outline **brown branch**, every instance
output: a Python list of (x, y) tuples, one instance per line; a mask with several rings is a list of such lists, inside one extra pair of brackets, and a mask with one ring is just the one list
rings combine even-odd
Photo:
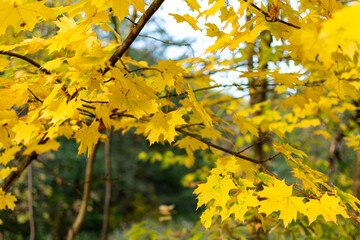
[(8, 192), (14, 183), (20, 176), (30, 163), (37, 158), (38, 155), (37, 155), (35, 151), (34, 151), (29, 155), (21, 162), (19, 166), (17, 166), (17, 171), (12, 172), (10, 176), (6, 179), (5, 183), (4, 183), (2, 188), (4, 192)]
[(51, 73), (50, 71), (46, 69), (41, 67), (42, 66), (33, 60), (25, 56), (19, 54), (6, 51), (0, 51), (0, 54), (14, 57), (24, 60), (36, 67), (41, 71), (45, 73), (46, 74), (50, 75)]
[(157, 71), (162, 73), (162, 71), (158, 69), (154, 68), (136, 68), (138, 69), (128, 70), (129, 74), (130, 73), (138, 71), (142, 71), (151, 70)]
[(269, 140), (269, 138), (265, 137), (264, 138), (254, 143), (249, 146), (247, 146), (247, 147), (243, 149), (236, 153), (238, 153), (238, 154), (242, 153), (252, 147), (256, 145), (264, 142)]
[[(266, 12), (257, 6), (253, 3), (250, 3), (250, 5), (260, 12), (265, 16), (265, 20), (269, 22), (279, 22), (285, 24), (289, 26), (297, 29), (301, 29), (302, 28), (293, 24), (282, 20), (277, 18), (275, 19), (270, 19), (269, 21), (270, 16), (269, 13)], [(243, 0), (246, 2), (248, 2), (248, 0)]]
[(257, 160), (247, 157), (243, 155), (238, 154), (238, 153), (228, 149), (222, 147), (204, 139), (198, 135), (185, 131), (179, 128), (175, 128), (176, 131), (180, 132), (185, 135), (189, 136), (198, 140), (204, 143), (210, 147), (217, 149), (222, 151), (240, 158), (257, 164), (261, 164), (262, 163), (270, 160), (280, 154), (280, 153), (275, 156), (275, 155), (264, 160)]
[[(110, 66), (114, 67), (116, 63), (123, 55), (129, 48), (141, 31), (146, 24), (150, 19), (152, 16), (160, 7), (165, 0), (154, 0), (152, 3), (136, 24), (134, 24), (134, 26), (130, 33), (127, 37), (121, 44), (114, 54), (110, 57), (109, 62), (110, 62)], [(110, 70), (110, 67), (106, 67), (102, 72), (103, 75)]]
[[(196, 92), (210, 90), (215, 88), (219, 88), (224, 87), (222, 88), (231, 87), (237, 87), (237, 85), (236, 84), (232, 84), (230, 85), (216, 85), (208, 87), (201, 88), (197, 89), (195, 89), (191, 92)], [(187, 91), (186, 93), (178, 94), (174, 93), (176, 94), (170, 94), (172, 93), (163, 96), (159, 96), (159, 98), (163, 98), (176, 97), (181, 97), (186, 96), (188, 95)]]
[(91, 101), (83, 99), (79, 99), (82, 101), (88, 103), (104, 103), (105, 104), (106, 103), (110, 103), (106, 101)]
[(44, 102), (36, 96), (29, 88), (27, 88), (28, 90), (36, 100), (42, 103)]

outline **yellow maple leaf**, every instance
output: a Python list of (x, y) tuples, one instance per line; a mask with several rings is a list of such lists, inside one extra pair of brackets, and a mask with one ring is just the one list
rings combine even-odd
[(201, 221), (205, 228), (208, 229), (211, 225), (213, 216), (214, 216), (219, 213), (219, 211), (217, 207), (213, 206), (211, 207), (206, 209), (202, 214), (200, 218)]
[(316, 218), (320, 215), (324, 217), (325, 221), (331, 221), (336, 223), (337, 219), (336, 218), (337, 215), (341, 215), (345, 218), (349, 218), (349, 216), (346, 212), (344, 207), (340, 205), (340, 200), (338, 197), (334, 196), (329, 196), (326, 192), (321, 198), (320, 200), (314, 199), (310, 199), (306, 204), (307, 211), (305, 215), (307, 216), (309, 220), (309, 224), (310, 224), (317, 219)]
[(190, 7), (192, 11), (196, 11), (195, 10), (199, 12), (200, 12), (201, 5), (200, 7), (199, 3), (195, 0), (185, 0), (185, 1), (189, 7)]
[(172, 14), (170, 13), (169, 15), (173, 16), (178, 23), (185, 22), (186, 22), (195, 30), (201, 30), (197, 25), (197, 20), (188, 14), (181, 15), (177, 14)]
[(232, 189), (236, 189), (237, 187), (232, 180), (228, 175), (222, 177), (218, 175), (210, 175), (207, 179), (207, 183), (199, 184), (197, 188), (193, 193), (198, 195), (198, 201), (197, 208), (203, 205), (206, 205), (210, 200), (214, 199), (214, 206), (219, 206), (225, 209), (227, 203), (231, 198), (228, 192)]
[(143, 0), (114, 0), (110, 2), (112, 3), (111, 4), (115, 17), (116, 15), (121, 22), (125, 17), (125, 16), (129, 15), (129, 5), (133, 5), (136, 10), (141, 12), (144, 13), (146, 4)]
[(15, 201), (17, 201), (16, 197), (12, 195), (9, 193), (4, 192), (2, 188), (0, 188), (0, 210), (6, 209), (6, 206), (9, 209), (13, 210), (15, 206)]
[(27, 30), (32, 31), (35, 25), (35, 24), (39, 22), (38, 17), (41, 17), (46, 20), (55, 19), (57, 15), (55, 10), (51, 8), (46, 7), (43, 1), (37, 1), (20, 3), (16, 2), (2, 1), (0, 11), (0, 35), (4, 34), (8, 26), (13, 26), (16, 33), (22, 30)]
[(208, 16), (213, 15), (219, 10), (220, 10), (221, 7), (225, 5), (225, 0), (217, 0), (213, 6), (209, 9), (203, 12), (202, 15)]
[(241, 222), (244, 222), (244, 219), (245, 215), (248, 211), (248, 207), (255, 207), (259, 205), (260, 203), (256, 195), (253, 194), (256, 192), (247, 190), (239, 193), (236, 198), (237, 200), (229, 209), (227, 214), (232, 215), (230, 214), (234, 214), (234, 217)]
[(14, 146), (11, 148), (6, 148), (4, 152), (1, 154), (0, 159), (0, 164), (7, 165), (8, 162), (14, 159), (15, 159), (15, 154), (19, 151), (21, 150), (21, 146)]
[(256, 125), (252, 122), (246, 119), (242, 116), (239, 114), (235, 114), (234, 117), (234, 123), (236, 123), (240, 129), (241, 133), (244, 135), (249, 131), (252, 135), (257, 136), (259, 136), (259, 131)]
[(302, 213), (306, 212), (306, 208), (303, 202), (304, 197), (292, 197), (292, 190), (293, 190), (292, 186), (286, 186), (285, 181), (281, 181), (276, 179), (273, 186), (265, 186), (263, 191), (258, 192), (258, 196), (263, 197), (268, 199), (260, 201), (260, 206), (259, 211), (268, 215), (273, 212), (280, 211), (280, 215), (279, 218), (283, 220), (285, 227), (294, 220), (296, 220), (298, 212)]
[(150, 121), (145, 130), (145, 134), (147, 134), (147, 138), (150, 142), (150, 146), (151, 145), (156, 142), (168, 141), (169, 143), (173, 142), (175, 137), (177, 134), (175, 128), (178, 125), (186, 124), (182, 117), (183, 114), (179, 110), (168, 113), (164, 113), (161, 111), (157, 113), (156, 113), (152, 116)]
[(213, 125), (211, 117), (204, 108), (197, 100), (190, 85), (188, 85), (188, 88), (190, 89), (187, 90), (189, 98), (190, 104), (191, 102), (193, 112), (202, 120), (205, 125), (206, 126), (208, 127)]
[(276, 83), (284, 84), (286, 86), (292, 89), (294, 89), (295, 85), (304, 85), (304, 83), (302, 81), (298, 80), (298, 77), (302, 75), (301, 74), (287, 73), (283, 73), (273, 72), (271, 75)]
[(51, 150), (56, 151), (60, 145), (61, 144), (53, 140), (49, 140), (44, 144), (38, 144), (35, 142), (28, 146), (28, 147), (24, 152), (23, 154), (25, 155), (30, 154), (34, 151), (38, 154), (39, 154), (51, 151)]
[(7, 167), (5, 168), (0, 170), (0, 178), (4, 179), (8, 177), (9, 176), (11, 172), (16, 171), (18, 170), (16, 169), (18, 168), (14, 167), (9, 168), (11, 167)]
[(40, 126), (40, 122), (36, 121), (30, 123), (23, 121), (19, 121), (12, 129), (16, 134), (15, 138), (13, 139), (18, 143), (19, 143), (23, 141), (26, 146), (38, 133), (39, 133), (41, 125)]
[(334, 74), (332, 74), (329, 79), (325, 82), (325, 86), (330, 90), (335, 92), (339, 97), (339, 98), (344, 99), (348, 96), (355, 100), (359, 99), (358, 91), (356, 89), (351, 83), (346, 80), (342, 80), (337, 78)]
[(79, 155), (83, 153), (86, 155), (86, 150), (88, 153), (88, 158), (91, 154), (92, 150), (94, 146), (99, 140), (99, 139), (103, 135), (99, 133), (98, 128), (100, 123), (98, 121), (94, 120), (89, 127), (86, 124), (82, 123), (82, 127), (79, 131), (75, 133), (74, 138), (76, 138), (80, 140), (80, 144), (78, 152), (78, 156)]
[(156, 68), (157, 69), (161, 71), (161, 77), (156, 78), (156, 79), (153, 84), (152, 84), (154, 88), (158, 90), (159, 92), (164, 90), (166, 86), (172, 87), (176, 86), (175, 85), (176, 76), (180, 73), (184, 72), (184, 71), (181, 67), (177, 66), (177, 61), (171, 59), (166, 61), (164, 60), (159, 60), (157, 66), (155, 66)]
[(11, 146), (11, 142), (15, 135), (14, 133), (8, 125), (5, 125), (0, 127), (0, 142), (2, 145), (2, 146), (7, 148), (7, 147)]

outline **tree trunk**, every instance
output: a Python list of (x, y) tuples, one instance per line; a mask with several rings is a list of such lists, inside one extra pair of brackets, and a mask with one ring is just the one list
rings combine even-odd
[[(358, 198), (360, 197), (360, 152), (358, 149), (357, 154), (355, 168), (355, 172), (353, 180), (354, 184), (353, 185), (353, 195)], [(355, 101), (355, 107), (356, 105), (358, 109), (356, 110), (355, 121), (358, 123), (360, 123), (360, 101)], [(359, 124), (358, 125), (359, 127)]]
[(86, 166), (86, 170), (84, 187), (84, 191), (81, 204), (80, 207), (77, 217), (73, 224), (69, 229), (68, 231), (67, 238), (69, 240), (73, 240), (79, 231), (84, 221), (87, 210), (88, 203), (90, 196), (92, 179), (93, 171), (93, 167), (95, 159), (96, 152), (98, 147), (98, 142), (94, 147), (91, 154), (89, 158), (87, 158)]
[[(249, 88), (254, 90), (253, 94), (250, 95), (250, 104), (253, 105), (266, 101), (266, 94), (268, 86), (267, 87), (267, 82), (262, 79), (256, 78), (250, 78), (249, 81)], [(264, 155), (263, 146), (264, 142), (260, 140), (262, 140), (265, 134), (259, 128), (259, 137), (254, 137), (254, 142), (259, 142), (254, 145), (254, 157), (256, 160), (260, 160), (264, 159)], [(261, 54), (263, 47), (270, 47), (271, 41), (271, 36), (269, 31), (265, 31), (260, 34), (261, 41), (259, 49), (259, 53), (258, 57), (260, 62)], [(254, 67), (253, 58), (256, 53), (254, 50), (254, 46), (249, 46), (248, 68), (251, 72)], [(263, 112), (262, 107), (260, 111), (255, 112), (253, 116), (260, 116)], [(260, 66), (258, 66), (259, 71), (263, 70), (267, 68), (267, 64)]]
[(358, 198), (360, 197), (360, 153), (358, 150), (357, 152), (356, 162), (355, 169), (354, 181), (353, 190), (353, 195)]
[(30, 240), (34, 240), (35, 238), (35, 228), (34, 221), (33, 206), (32, 189), (33, 184), (32, 177), (32, 169), (31, 162), (28, 167), (28, 202), (29, 214), (30, 232)]
[(108, 238), (108, 231), (109, 217), (110, 209), (111, 189), (111, 180), (110, 182), (111, 174), (111, 160), (110, 145), (111, 131), (107, 129), (106, 134), (108, 138), (108, 139), (105, 143), (105, 184), (106, 190), (105, 194), (104, 211), (104, 216), (102, 232), (102, 240), (107, 240)]

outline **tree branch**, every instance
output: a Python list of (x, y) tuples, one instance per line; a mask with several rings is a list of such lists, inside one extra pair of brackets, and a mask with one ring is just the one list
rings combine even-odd
[[(277, 18), (273, 20), (269, 20), (267, 19), (271, 17), (270, 16), (269, 13), (268, 13), (261, 9), (253, 3), (250, 3), (250, 5), (260, 12), (265, 16), (265, 20), (269, 22), (279, 22), (289, 26), (297, 29), (301, 29), (302, 28), (293, 24), (282, 20)], [(243, 0), (246, 2), (248, 2), (248, 0)]]
[[(109, 60), (110, 64), (110, 66), (114, 66), (116, 63), (123, 55), (128, 49), (134, 41), (141, 31), (145, 25), (150, 19), (155, 12), (159, 9), (161, 5), (165, 0), (154, 0), (147, 10), (146, 11), (139, 20), (134, 26), (132, 30), (125, 40), (121, 44), (119, 47), (111, 57)], [(106, 67), (102, 72), (103, 75), (110, 70), (110, 67)]]
[(46, 74), (50, 75), (51, 73), (50, 71), (46, 69), (41, 67), (42, 66), (33, 60), (25, 56), (19, 54), (6, 51), (0, 51), (0, 54), (14, 57), (24, 60), (36, 67), (41, 71), (45, 73)]
[(279, 155), (281, 153), (275, 154), (275, 155), (264, 160), (256, 160), (245, 156), (238, 153), (222, 147), (204, 139), (201, 137), (195, 134), (185, 131), (180, 128), (175, 128), (176, 131), (180, 132), (185, 135), (189, 136), (198, 140), (204, 143), (209, 146), (235, 156), (248, 161), (258, 164), (268, 161)]
[(24, 159), (25, 160), (21, 162), (19, 166), (17, 166), (17, 171), (12, 172), (11, 174), (6, 180), (2, 188), (4, 192), (8, 192), (9, 190), (17, 179), (19, 178), (22, 173), (32, 161), (36, 159), (38, 155), (37, 155), (35, 151), (34, 151)]

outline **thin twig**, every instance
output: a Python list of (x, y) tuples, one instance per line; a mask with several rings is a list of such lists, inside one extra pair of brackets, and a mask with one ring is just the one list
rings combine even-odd
[(189, 136), (198, 140), (204, 143), (210, 147), (217, 149), (222, 151), (240, 158), (254, 163), (259, 164), (270, 160), (274, 158), (275, 157), (271, 157), (267, 159), (263, 160), (256, 160), (243, 155), (238, 154), (238, 153), (222, 147), (204, 139), (198, 135), (185, 131), (179, 128), (175, 128), (176, 131), (180, 132), (185, 135)]
[(162, 73), (162, 71), (158, 69), (154, 68), (136, 68), (138, 69), (129, 70), (128, 72), (130, 73), (138, 71), (142, 71), (151, 70), (157, 71)]
[(77, 189), (75, 185), (65, 180), (57, 173), (51, 168), (46, 164), (40, 160), (38, 159), (36, 159), (36, 161), (42, 164), (48, 171), (61, 180), (61, 182), (62, 182), (71, 187), (81, 196), (81, 192)]
[(270, 139), (266, 137), (258, 141), (243, 149), (236, 153), (238, 153), (238, 154), (242, 153), (252, 147), (256, 145), (264, 142), (269, 140)]
[(169, 45), (184, 46), (192, 47), (191, 46), (191, 44), (184, 44), (171, 42), (162, 40), (151, 36), (145, 35), (139, 35), (140, 37), (149, 38), (163, 43)]
[(42, 103), (44, 102), (36, 96), (29, 88), (27, 88), (28, 90), (33, 96), (36, 100)]

